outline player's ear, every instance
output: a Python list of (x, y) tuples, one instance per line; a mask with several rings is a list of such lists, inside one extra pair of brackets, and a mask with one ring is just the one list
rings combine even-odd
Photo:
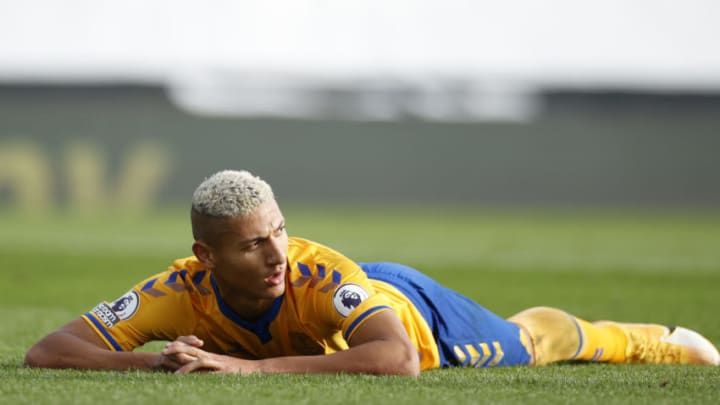
[(192, 250), (194, 254), (197, 258), (206, 268), (210, 269), (214, 267), (214, 262), (212, 253), (209, 247), (205, 242), (201, 241), (195, 241), (192, 246)]

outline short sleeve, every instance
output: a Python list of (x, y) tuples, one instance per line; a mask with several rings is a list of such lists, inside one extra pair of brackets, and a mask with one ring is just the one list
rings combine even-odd
[(298, 288), (298, 295), (303, 297), (303, 307), (311, 306), (313, 321), (326, 325), (328, 329), (340, 331), (345, 341), (349, 341), (357, 328), (373, 316), (383, 311), (392, 310), (389, 298), (376, 290), (363, 270), (354, 262), (334, 250), (311, 242), (302, 241), (303, 254), (299, 254), (295, 263), (297, 276), (292, 280), (292, 285)]
[(178, 272), (165, 272), (142, 282), (113, 302), (102, 302), (86, 313), (82, 317), (102, 339), (111, 350), (122, 351), (130, 351), (150, 341), (157, 340), (174, 340), (177, 336), (191, 334), (195, 323), (190, 297), (182, 282), (177, 276)]

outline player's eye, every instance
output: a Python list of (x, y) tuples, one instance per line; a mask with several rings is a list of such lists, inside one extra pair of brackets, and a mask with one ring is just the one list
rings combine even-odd
[(245, 250), (253, 250), (257, 248), (261, 245), (262, 241), (261, 237), (257, 239), (255, 239), (246, 244), (243, 248)]

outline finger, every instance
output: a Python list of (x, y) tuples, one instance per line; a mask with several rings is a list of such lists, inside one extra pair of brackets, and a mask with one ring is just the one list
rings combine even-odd
[(190, 362), (198, 360), (198, 356), (194, 356), (185, 352), (181, 352), (165, 353), (165, 349), (161, 354), (162, 359), (161, 360), (163, 366), (170, 368), (174, 371), (175, 370)]
[(186, 364), (181, 367), (174, 372), (180, 374), (186, 374), (197, 371), (210, 371), (218, 369), (218, 364), (210, 359), (202, 358), (204, 359), (198, 359), (192, 362)]
[(200, 347), (205, 343), (195, 335), (189, 335), (187, 336), (182, 336), (178, 337), (175, 341), (181, 342), (195, 347)]
[(198, 359), (198, 357), (197, 356), (193, 356), (186, 353), (179, 353), (172, 356), (174, 361), (182, 365), (189, 363)]
[(186, 363), (180, 363), (172, 358), (167, 356), (162, 356), (160, 363), (159, 368), (169, 371), (175, 371), (183, 366)]
[(160, 352), (164, 355), (174, 355), (184, 353), (195, 357), (199, 357), (203, 351), (194, 346), (189, 345), (178, 341), (167, 344), (166, 347)]
[(181, 346), (174, 343), (169, 343), (161, 350), (161, 354), (167, 356), (173, 355), (180, 352), (184, 350)]

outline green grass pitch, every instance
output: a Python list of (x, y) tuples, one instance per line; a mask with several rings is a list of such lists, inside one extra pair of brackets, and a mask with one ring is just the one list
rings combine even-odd
[[(0, 214), (0, 393), (1, 403), (136, 404), (140, 403), (341, 404), (391, 403), (396, 404), (441, 403), (453, 404), (498, 403), (601, 403), (654, 404), (671, 403), (716, 404), (720, 399), (720, 367), (660, 366), (627, 366), (592, 364), (566, 364), (543, 367), (518, 367), (491, 369), (450, 369), (425, 372), (418, 378), (336, 375), (284, 375), (243, 377), (201, 374), (185, 376), (142, 372), (117, 373), (23, 369), (23, 353), (39, 338), (103, 300), (114, 300), (142, 279), (167, 267), (173, 258), (188, 255), (191, 238), (184, 210), (168, 210), (148, 218), (72, 218), (61, 216), (31, 218)], [(720, 304), (720, 213), (713, 211), (698, 212), (499, 210), (470, 207), (315, 207), (292, 206), (284, 208), (290, 234), (320, 241), (359, 261), (386, 260), (410, 264), (504, 316), (535, 305), (557, 306), (583, 318), (680, 324), (700, 331), (716, 344), (720, 344)], [(144, 349), (157, 351), (158, 343)]]

